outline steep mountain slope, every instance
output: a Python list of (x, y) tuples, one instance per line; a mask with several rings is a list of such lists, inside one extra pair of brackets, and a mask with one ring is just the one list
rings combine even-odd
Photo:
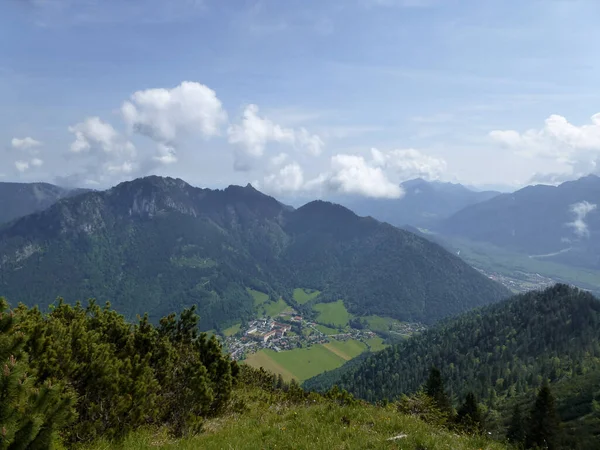
[(0, 291), (12, 301), (30, 304), (41, 301), (44, 307), (58, 295), (72, 301), (94, 297), (102, 302), (110, 300), (117, 309), (130, 317), (146, 311), (157, 317), (191, 304), (198, 305), (204, 329), (254, 315), (253, 300), (245, 289), (249, 287), (291, 301), (292, 289), (299, 286), (316, 288), (323, 292), (321, 301), (343, 299), (352, 313), (380, 314), (404, 320), (415, 320), (428, 322), (503, 298), (508, 292), (435, 244), (404, 231), (368, 218), (360, 218), (343, 207), (324, 202), (313, 202), (295, 211), (249, 186), (231, 186), (223, 191), (194, 188), (181, 180), (148, 177), (119, 185), (105, 192), (93, 192), (59, 202), (46, 210), (23, 218), (0, 229)]
[(83, 190), (71, 190), (46, 183), (16, 183), (0, 182), (0, 223), (8, 222), (16, 218), (25, 216), (34, 212), (43, 210), (62, 198), (68, 197), (83, 192)]
[[(593, 383), (584, 383), (581, 376), (597, 369), (600, 363), (600, 302), (590, 294), (565, 285), (557, 285), (542, 291), (535, 291), (444, 321), (421, 335), (375, 354), (362, 363), (336, 372), (337, 380), (326, 373), (304, 383), (307, 388), (322, 388), (336, 382), (358, 396), (372, 401), (395, 398), (402, 394), (416, 391), (424, 382), (431, 366), (439, 367), (451, 392), (460, 400), (471, 390), (481, 399), (500, 404), (520, 396), (531, 399), (544, 378), (558, 384), (557, 395), (563, 420), (573, 421), (570, 426), (585, 423), (579, 419), (595, 412), (594, 403), (600, 394)], [(584, 392), (574, 388), (569, 394), (567, 386), (581, 386)], [(596, 424), (595, 433), (600, 433), (600, 421), (591, 421)], [(509, 414), (510, 409), (499, 407), (502, 412)]]
[(352, 198), (340, 199), (339, 202), (362, 216), (372, 216), (378, 220), (387, 222), (396, 226), (410, 225), (420, 227), (430, 228), (439, 221), (448, 217), (467, 206), (488, 200), (498, 195), (500, 192), (490, 191), (479, 192), (468, 189), (464, 185), (434, 181), (430, 182), (419, 178), (401, 183), (406, 195), (399, 200), (391, 199), (378, 199)]
[(463, 237), (475, 241), (482, 241), (540, 258), (576, 265), (595, 268), (600, 268), (600, 211), (596, 208), (600, 203), (600, 177), (591, 175), (578, 180), (564, 183), (557, 187), (541, 185), (527, 187), (512, 194), (503, 194), (484, 202), (469, 206), (440, 223), (439, 231), (447, 235)]

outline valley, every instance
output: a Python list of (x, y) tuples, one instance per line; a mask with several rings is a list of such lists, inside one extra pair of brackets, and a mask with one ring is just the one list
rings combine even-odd
[(404, 323), (394, 319), (375, 316), (355, 319), (346, 309), (342, 301), (327, 303), (318, 303), (320, 291), (311, 289), (294, 288), (294, 299), (301, 305), (311, 304), (313, 310), (308, 312), (310, 317), (306, 317), (280, 299), (271, 303), (267, 294), (248, 288), (255, 301), (257, 317), (244, 324), (239, 323), (222, 331), (223, 348), (230, 353), (232, 359), (257, 368), (262, 367), (274, 373), (282, 376), (285, 381), (295, 380), (301, 382), (326, 371), (335, 369), (365, 352), (374, 352), (382, 350), (388, 346), (385, 342), (407, 338), (426, 329), (425, 325), (417, 323)]

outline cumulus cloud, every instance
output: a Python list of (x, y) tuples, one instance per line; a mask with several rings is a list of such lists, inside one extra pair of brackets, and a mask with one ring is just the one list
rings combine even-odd
[[(531, 129), (521, 133), (514, 130), (495, 130), (490, 133), (491, 138), (505, 147), (524, 157), (532, 159), (537, 158), (552, 160), (568, 167), (563, 174), (545, 174), (550, 179), (554, 178), (558, 179), (562, 178), (571, 179), (579, 177), (595, 170), (600, 160), (600, 113), (591, 116), (591, 123), (580, 126), (570, 123), (565, 117), (558, 115), (552, 115), (546, 119), (543, 127), (539, 129)], [(544, 178), (544, 174), (536, 174), (534, 177), (539, 180)]]
[(295, 162), (286, 165), (272, 174), (265, 176), (264, 182), (260, 184), (261, 188), (267, 192), (275, 194), (282, 194), (299, 192), (305, 189), (304, 176), (303, 169)]
[(589, 237), (589, 230), (587, 225), (584, 220), (588, 214), (596, 209), (598, 205), (590, 203), (586, 201), (582, 201), (571, 205), (569, 209), (571, 213), (573, 213), (575, 217), (574, 221), (566, 224), (573, 229), (575, 234), (580, 238)]
[(428, 180), (434, 180), (439, 179), (446, 170), (447, 165), (445, 160), (424, 154), (417, 150), (413, 149), (396, 149), (386, 152), (373, 148), (371, 151), (374, 165), (390, 171), (396, 175), (399, 180), (403, 181), (414, 178), (420, 177)]
[(118, 177), (124, 175), (130, 175), (138, 169), (137, 150), (133, 143), (114, 129), (112, 125), (103, 121), (98, 117), (90, 117), (81, 122), (68, 128), (75, 138), (70, 147), (71, 154), (81, 158), (86, 158), (88, 162), (85, 173), (81, 175), (86, 182), (103, 180), (109, 177)]
[(247, 170), (251, 168), (253, 159), (262, 157), (268, 144), (273, 143), (294, 146), (314, 156), (319, 155), (322, 151), (324, 143), (318, 135), (309, 133), (305, 128), (295, 129), (282, 127), (266, 117), (260, 117), (258, 105), (250, 104), (244, 109), (240, 123), (230, 125), (228, 129), (229, 143), (239, 146), (236, 156), (235, 170)]
[(339, 154), (331, 157), (331, 173), (323, 179), (324, 184), (328, 190), (338, 193), (362, 195), (367, 197), (386, 198), (399, 198), (403, 195), (403, 191), (399, 185), (390, 181), (381, 167), (379, 167), (375, 164), (367, 162), (363, 156)]
[(16, 169), (20, 172), (24, 172), (28, 170), (30, 166), (29, 162), (18, 160), (20, 161), (15, 161), (15, 165)]
[(446, 167), (445, 160), (425, 155), (415, 149), (383, 151), (372, 149), (370, 158), (366, 158), (362, 155), (338, 154), (331, 157), (329, 169), (313, 178), (306, 179), (302, 168), (296, 163), (285, 164), (287, 158), (287, 154), (281, 154), (271, 159), (270, 172), (264, 179), (260, 186), (267, 191), (275, 193), (331, 193), (362, 196), (376, 198), (401, 198), (404, 194), (399, 182), (417, 176), (433, 179), (438, 178)]
[(130, 131), (148, 137), (157, 143), (158, 156), (154, 160), (160, 163), (171, 163), (177, 160), (176, 149), (179, 140), (185, 135), (197, 135), (206, 139), (219, 135), (222, 127), (227, 121), (227, 115), (220, 101), (213, 90), (203, 84), (196, 82), (185, 81), (176, 87), (171, 89), (158, 88), (134, 92), (129, 101), (124, 102), (121, 108), (121, 114)]
[(11, 141), (11, 146), (16, 149), (21, 149), (25, 150), (41, 146), (43, 143), (30, 137), (26, 137), (24, 138), (13, 138)]
[[(33, 168), (40, 168), (43, 164), (43, 160), (37, 157), (39, 151), (37, 148), (41, 146), (43, 143), (30, 137), (26, 137), (24, 138), (13, 138), (11, 141), (12, 148), (20, 151), (21, 158), (25, 157), (26, 159), (20, 159), (14, 162), (15, 167), (19, 173), (23, 173)], [(23, 152), (27, 156), (23, 156)]]

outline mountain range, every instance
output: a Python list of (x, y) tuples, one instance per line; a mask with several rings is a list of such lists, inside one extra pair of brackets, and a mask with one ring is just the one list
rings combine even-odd
[(600, 212), (597, 207), (600, 203), (600, 176), (590, 175), (574, 181), (566, 182), (558, 186), (539, 185), (526, 187), (513, 193), (498, 195), (486, 201), (468, 206), (442, 221), (434, 228), (443, 235), (463, 237), (473, 241), (485, 242), (537, 258), (571, 265), (596, 269), (600, 268)]
[(405, 195), (399, 199), (373, 199), (361, 197), (340, 197), (335, 200), (362, 216), (371, 216), (378, 220), (386, 222), (396, 226), (403, 226), (407, 225), (424, 228), (431, 228), (440, 221), (449, 217), (453, 214), (468, 206), (489, 200), (501, 193), (494, 191), (476, 191), (459, 184), (436, 181), (427, 181), (421, 178), (417, 178), (400, 183)]
[(252, 288), (292, 303), (292, 291), (296, 286), (321, 289), (320, 302), (343, 300), (350, 312), (359, 315), (373, 314), (426, 323), (507, 297), (508, 291), (439, 246), (413, 234), (369, 218), (361, 218), (342, 206), (318, 200), (297, 209), (291, 208), (249, 186), (231, 186), (223, 190), (197, 189), (181, 180), (154, 176), (123, 183), (104, 192), (89, 192), (59, 201), (47, 209), (21, 218), (0, 228), (0, 290), (10, 301), (47, 306), (59, 295), (70, 301), (94, 298), (101, 302), (112, 301), (114, 307), (128, 316), (148, 312), (154, 318), (192, 304), (197, 304), (204, 329), (254, 315), (253, 301), (246, 288)]
[(46, 183), (22, 183), (0, 182), (0, 223), (8, 222), (12, 220), (47, 208), (60, 199), (79, 194), (87, 190), (81, 189), (69, 189)]

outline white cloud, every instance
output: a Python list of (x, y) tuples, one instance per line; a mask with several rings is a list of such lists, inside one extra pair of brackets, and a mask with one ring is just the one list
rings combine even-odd
[(554, 178), (559, 179), (570, 179), (582, 176), (595, 170), (600, 160), (600, 113), (591, 117), (591, 123), (580, 126), (571, 124), (565, 117), (558, 115), (551, 115), (540, 129), (531, 129), (521, 133), (514, 130), (495, 130), (490, 133), (490, 138), (519, 155), (531, 159), (540, 159), (551, 160), (566, 167), (564, 173), (546, 174), (535, 174), (534, 179)]
[(228, 130), (229, 138), (229, 142), (233, 144), (240, 144), (249, 156), (259, 157), (263, 155), (267, 143), (271, 141), (281, 143), (293, 144), (295, 140), (295, 135), (294, 130), (288, 128), (284, 128), (276, 124), (267, 118), (262, 118), (258, 116), (259, 109), (257, 105), (251, 104), (246, 107), (243, 113), (241, 124), (231, 125)]
[(19, 138), (14, 138), (11, 140), (11, 144), (13, 148), (18, 149), (23, 149), (23, 150), (32, 148), (37, 147), (42, 145), (42, 142), (41, 142), (30, 137), (26, 137), (21, 139)]
[(70, 147), (71, 152), (76, 153), (91, 152), (89, 151), (100, 150), (106, 153), (129, 152), (135, 155), (135, 149), (132, 143), (121, 138), (118, 132), (109, 124), (103, 121), (98, 117), (90, 117), (81, 122), (67, 129), (75, 135), (75, 140)]
[(384, 152), (374, 148), (371, 151), (374, 165), (386, 169), (395, 174), (400, 181), (405, 181), (409, 179), (420, 177), (429, 180), (435, 180), (440, 178), (447, 169), (447, 165), (444, 159), (426, 155), (415, 149), (396, 149)]
[(275, 194), (294, 193), (305, 189), (304, 180), (304, 174), (302, 168), (295, 162), (286, 165), (275, 173), (265, 176), (264, 181), (260, 186), (266, 192)]
[(133, 174), (139, 168), (138, 153), (134, 144), (114, 129), (110, 124), (103, 121), (98, 117), (90, 117), (79, 123), (68, 128), (69, 132), (74, 134), (75, 138), (70, 147), (71, 155), (88, 160), (85, 171), (76, 178), (87, 183), (93, 182), (118, 180), (120, 176)]
[(295, 129), (282, 127), (266, 117), (260, 117), (258, 105), (250, 104), (244, 110), (240, 124), (231, 124), (228, 129), (229, 143), (238, 145), (241, 151), (236, 152), (236, 161), (235, 166), (236, 170), (248, 170), (252, 165), (252, 160), (263, 156), (268, 143), (293, 146), (305, 151), (312, 156), (317, 156), (322, 152), (324, 143), (318, 135), (309, 133), (305, 128)]
[(403, 191), (399, 185), (390, 181), (381, 167), (368, 162), (361, 156), (353, 155), (339, 154), (331, 157), (331, 172), (327, 175), (321, 176), (319, 182), (321, 182), (328, 191), (339, 193), (361, 195), (361, 196), (381, 198), (399, 198), (403, 195)]
[(310, 154), (314, 156), (317, 156), (321, 154), (324, 146), (325, 145), (322, 139), (318, 135), (314, 134), (311, 135), (305, 128), (301, 128), (296, 134), (299, 145), (303, 148)]
[(30, 166), (28, 162), (26, 161), (16, 161), (15, 164), (15, 166), (19, 172), (24, 172), (29, 169)]
[(41, 167), (43, 164), (43, 160), (42, 160), (38, 158), (33, 158), (30, 162), (31, 165), (35, 167)]
[(209, 138), (220, 134), (220, 129), (227, 121), (227, 115), (214, 91), (205, 85), (195, 82), (185, 81), (176, 87), (171, 89), (158, 88), (134, 92), (129, 101), (124, 102), (121, 109), (122, 116), (131, 130), (148, 137), (157, 142), (166, 144), (175, 145), (180, 134), (198, 134), (205, 138)]
[(574, 214), (575, 218), (573, 222), (567, 223), (567, 226), (573, 228), (574, 232), (577, 236), (581, 238), (585, 237), (589, 237), (589, 230), (587, 225), (584, 220), (588, 214), (596, 209), (598, 205), (590, 203), (586, 201), (582, 201), (574, 204), (569, 207), (570, 211)]

